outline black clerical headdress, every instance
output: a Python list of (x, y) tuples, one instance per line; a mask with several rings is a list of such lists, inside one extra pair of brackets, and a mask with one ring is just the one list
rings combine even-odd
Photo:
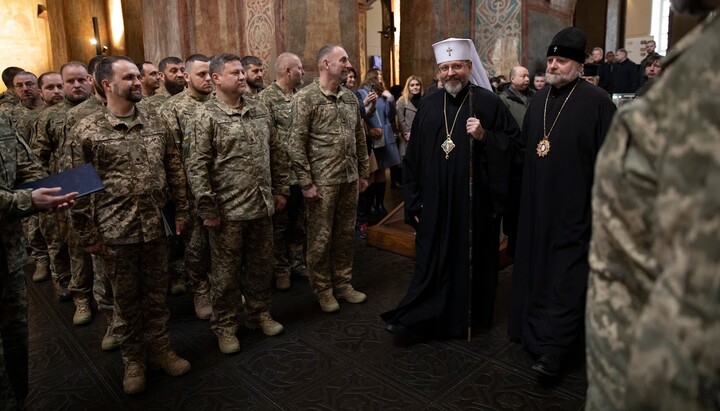
[(580, 63), (584, 63), (585, 59), (586, 39), (585, 33), (581, 30), (575, 27), (567, 27), (554, 36), (547, 52), (547, 56), (557, 56), (571, 59)]

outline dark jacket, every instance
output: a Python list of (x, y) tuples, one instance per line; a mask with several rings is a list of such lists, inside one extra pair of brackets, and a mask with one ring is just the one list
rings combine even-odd
[(639, 79), (638, 65), (626, 58), (622, 63), (615, 63), (611, 81), (611, 93), (634, 93), (638, 89)]
[(500, 93), (499, 97), (508, 108), (520, 129), (522, 129), (524, 116), (531, 99), (535, 92), (528, 88), (525, 92), (521, 92), (512, 87), (507, 87), (504, 92)]

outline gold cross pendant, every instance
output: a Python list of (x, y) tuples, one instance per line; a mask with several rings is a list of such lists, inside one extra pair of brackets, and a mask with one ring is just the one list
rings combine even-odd
[(455, 148), (455, 144), (454, 143), (450, 137), (450, 135), (447, 135), (447, 137), (445, 141), (441, 144), (441, 146), (446, 155), (445, 158), (449, 160), (449, 155), (451, 151)]

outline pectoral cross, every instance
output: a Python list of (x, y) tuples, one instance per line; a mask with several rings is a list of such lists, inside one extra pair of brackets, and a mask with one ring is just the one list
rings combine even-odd
[(557, 52), (557, 48), (558, 49), (556, 45), (554, 48), (554, 52)]
[(454, 50), (452, 48), (448, 47), (447, 52), (448, 52), (448, 56), (451, 56), (451, 52)]

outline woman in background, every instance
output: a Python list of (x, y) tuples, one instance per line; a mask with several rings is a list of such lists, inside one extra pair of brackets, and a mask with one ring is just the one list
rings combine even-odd
[(397, 114), (398, 124), (401, 134), (401, 138), (398, 147), (400, 156), (404, 157), (407, 145), (410, 135), (411, 128), (422, 94), (422, 81), (420, 77), (412, 75), (407, 78), (401, 97), (397, 100)]

